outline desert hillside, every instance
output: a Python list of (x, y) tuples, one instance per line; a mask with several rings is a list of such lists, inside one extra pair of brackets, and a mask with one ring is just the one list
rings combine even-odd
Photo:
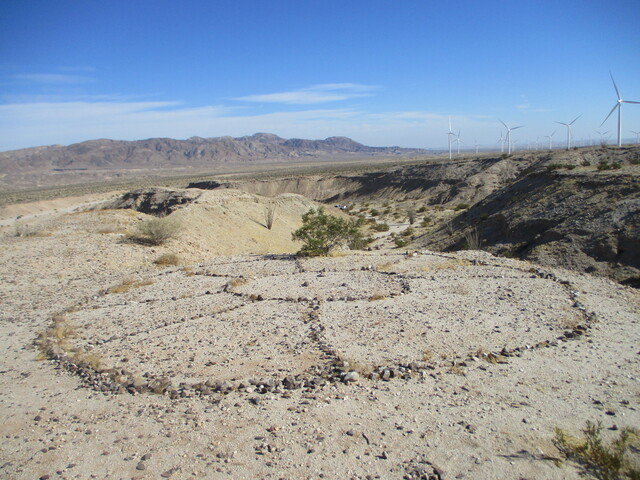
[[(291, 191), (319, 201), (344, 203), (351, 207), (351, 212), (390, 226), (390, 233), (405, 234), (402, 247), (450, 251), (473, 247), (504, 256), (529, 260), (545, 265), (558, 266), (609, 277), (629, 285), (638, 287), (640, 280), (640, 257), (636, 245), (640, 244), (640, 147), (629, 146), (621, 148), (594, 147), (568, 151), (534, 152), (465, 158), (451, 162), (423, 163), (356, 174), (295, 176), (239, 180), (214, 180), (195, 182), (189, 186), (205, 189), (231, 188), (268, 196)], [(410, 224), (411, 214), (416, 221)]]

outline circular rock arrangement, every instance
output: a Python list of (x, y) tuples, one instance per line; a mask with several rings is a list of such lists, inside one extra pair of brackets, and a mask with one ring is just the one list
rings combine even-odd
[(458, 256), (425, 253), (417, 255), (350, 255), (338, 258), (298, 259), (291, 257), (247, 257), (223, 258), (192, 270), (169, 269), (144, 279), (127, 279), (60, 316), (37, 341), (42, 351), (64, 368), (81, 376), (86, 383), (99, 390), (116, 393), (149, 391), (179, 397), (242, 391), (248, 393), (282, 392), (297, 388), (312, 388), (336, 381), (354, 383), (368, 379), (388, 381), (394, 378), (410, 379), (424, 371), (454, 368), (458, 374), (471, 362), (503, 363), (529, 349), (544, 348), (585, 334), (592, 319), (578, 301), (578, 293), (554, 275), (520, 263), (494, 259), (466, 260)]

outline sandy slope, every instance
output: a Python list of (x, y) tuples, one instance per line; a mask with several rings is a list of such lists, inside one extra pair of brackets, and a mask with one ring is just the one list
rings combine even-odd
[[(413, 256), (389, 252), (351, 254), (335, 258), (298, 260), (287, 255), (247, 255), (244, 240), (256, 223), (261, 199), (227, 201), (227, 214), (212, 201), (194, 207), (210, 212), (211, 224), (201, 221), (199, 234), (188, 227), (179, 241), (154, 249), (122, 241), (122, 231), (132, 228), (144, 214), (108, 211), (65, 214), (40, 219), (34, 236), (16, 237), (5, 227), (0, 254), (1, 313), (0, 406), (1, 414), (0, 477), (9, 478), (416, 478), (440, 470), (442, 479), (580, 478), (576, 466), (554, 464), (553, 427), (576, 432), (589, 420), (601, 420), (606, 428), (640, 425), (639, 394), (640, 297), (636, 291), (603, 279), (493, 257), (480, 251), (448, 256), (425, 251)], [(38, 361), (33, 339), (51, 325), (51, 317), (64, 310), (78, 332), (69, 344), (100, 357), (105, 367), (124, 369), (143, 382), (166, 375), (173, 382), (166, 395), (97, 392), (54, 360)], [(152, 259), (169, 250), (203, 263), (187, 268), (153, 266)], [(232, 392), (200, 395), (193, 386), (206, 380), (228, 382)], [(146, 283), (123, 293), (105, 293), (128, 277)], [(239, 245), (233, 256), (213, 257), (220, 243)], [(288, 377), (319, 386), (290, 389), (282, 381)], [(366, 379), (368, 373), (383, 374), (386, 368), (396, 375), (389, 381)], [(351, 384), (335, 380), (355, 369), (361, 377)], [(188, 225), (202, 216), (186, 208), (182, 214)], [(216, 238), (214, 226), (237, 235)], [(585, 327), (585, 333), (568, 339), (564, 332), (575, 332)], [(483, 354), (506, 352), (486, 362)], [(334, 368), (346, 359), (343, 374)], [(265, 241), (255, 230), (256, 246)]]

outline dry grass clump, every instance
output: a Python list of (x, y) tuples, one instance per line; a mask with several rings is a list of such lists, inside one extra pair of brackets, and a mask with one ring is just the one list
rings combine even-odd
[(587, 421), (586, 428), (582, 430), (585, 438), (578, 438), (567, 435), (563, 430), (556, 428), (555, 433), (554, 444), (565, 457), (582, 465), (586, 472), (601, 480), (635, 480), (640, 479), (640, 465), (638, 461), (638, 456), (640, 444), (640, 436), (638, 430), (626, 427), (621, 430), (618, 436), (606, 444), (602, 438), (602, 426), (600, 422), (594, 423)]
[(154, 283), (154, 279), (143, 279), (132, 277), (127, 277), (118, 284), (111, 287), (107, 290), (107, 293), (114, 294), (125, 293), (134, 288), (139, 288), (145, 286), (150, 285)]
[(370, 296), (368, 300), (370, 301), (374, 301), (381, 300), (387, 298), (387, 297), (384, 293), (380, 292), (375, 292), (374, 294)]
[(40, 333), (35, 341), (35, 343), (40, 352), (37, 357), (38, 360), (44, 360), (48, 356), (55, 353), (67, 353), (71, 348), (69, 344), (70, 339), (77, 335), (76, 328), (68, 320), (64, 315), (57, 315), (52, 318), (52, 323), (45, 331)]
[(433, 351), (429, 349), (425, 349), (423, 352), (421, 360), (424, 362), (431, 362), (433, 358)]
[(180, 265), (180, 259), (178, 255), (172, 253), (168, 253), (162, 255), (156, 259), (153, 263), (159, 266), (176, 266)]
[(247, 283), (249, 281), (245, 278), (241, 277), (237, 278), (230, 279), (224, 287), (225, 291), (232, 293), (236, 293), (236, 291), (237, 287), (241, 286)]
[(576, 314), (573, 314), (565, 316), (560, 320), (560, 327), (564, 329), (571, 330), (575, 329), (580, 324), (581, 320)]
[(394, 263), (392, 262), (387, 262), (385, 263), (379, 264), (375, 266), (375, 270), (378, 272), (388, 272), (392, 270)]

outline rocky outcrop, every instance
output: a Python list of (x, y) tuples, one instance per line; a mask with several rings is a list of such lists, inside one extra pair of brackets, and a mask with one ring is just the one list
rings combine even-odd
[(115, 200), (99, 208), (122, 209), (129, 209), (152, 215), (163, 216), (170, 214), (178, 208), (185, 206), (193, 202), (200, 196), (200, 192), (192, 190), (177, 190), (157, 187), (159, 188), (140, 189), (128, 192), (119, 197)]

